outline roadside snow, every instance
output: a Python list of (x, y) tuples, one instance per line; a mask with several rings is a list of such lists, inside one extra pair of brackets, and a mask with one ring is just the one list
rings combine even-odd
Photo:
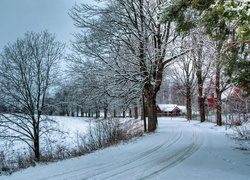
[[(128, 143), (122, 144), (101, 150), (95, 152), (84, 156), (46, 165), (41, 164), (13, 174), (9, 176), (0, 176), (0, 180), (30, 180), (59, 180), (98, 179), (130, 180), (137, 179), (204, 179), (202, 180), (211, 179), (242, 179), (240, 180), (249, 179), (250, 175), (250, 148), (249, 143), (245, 143), (244, 148), (247, 144), (246, 150), (241, 149), (242, 143), (238, 141), (229, 138), (228, 135), (232, 133), (231, 129), (225, 131), (225, 127), (219, 127), (212, 123), (200, 123), (197, 121), (191, 121), (189, 122), (184, 119), (178, 118), (159, 118), (159, 127), (155, 133), (146, 135), (141, 138), (135, 140)], [(69, 128), (72, 124), (67, 125)]]

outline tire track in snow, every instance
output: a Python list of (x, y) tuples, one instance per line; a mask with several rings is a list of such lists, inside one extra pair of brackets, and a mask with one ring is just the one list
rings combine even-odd
[[(192, 138), (191, 136), (192, 140), (184, 146), (178, 149), (178, 143), (185, 141), (186, 137), (182, 136), (182, 140), (179, 141), (181, 142), (177, 142), (171, 147), (168, 146), (164, 149), (168, 152), (162, 156), (154, 159), (157, 161), (153, 161), (147, 163), (152, 165), (142, 171), (140, 171), (134, 179), (148, 179), (152, 178), (156, 176), (160, 173), (167, 170), (168, 169), (173, 167), (180, 163), (190, 156), (196, 151), (198, 150), (202, 143), (202, 139), (201, 138), (198, 142), (198, 135), (193, 134)], [(172, 148), (169, 152), (168, 148)], [(155, 152), (158, 153), (160, 152)]]
[[(158, 165), (154, 166), (154, 168), (153, 172), (147, 172), (148, 175), (144, 176), (138, 179), (149, 179), (154, 177), (160, 173), (167, 170), (168, 169), (173, 167), (177, 165), (183, 161), (187, 158), (191, 156), (192, 154), (198, 150), (201, 144), (191, 143), (193, 144), (191, 144), (185, 148), (178, 151), (174, 153), (170, 156), (169, 156), (164, 159), (162, 159), (162, 163), (161, 161)], [(160, 166), (161, 165), (163, 166)]]
[[(101, 175), (99, 174), (104, 174), (117, 168), (117, 166), (124, 166), (128, 165), (133, 162), (139, 160), (143, 161), (146, 157), (151, 155), (153, 153), (159, 149), (166, 143), (173, 142), (170, 144), (173, 144), (178, 141), (178, 140), (181, 136), (181, 134), (177, 135), (179, 136), (173, 136), (177, 134), (174, 134), (173, 132), (172, 136), (168, 137), (169, 138), (164, 141), (165, 142), (158, 145), (158, 144), (153, 147), (149, 147), (138, 153), (132, 152), (128, 155), (128, 154), (123, 155), (125, 156), (119, 156), (118, 159), (115, 159), (115, 162), (111, 160), (111, 161), (97, 165), (87, 166), (62, 173), (55, 174), (55, 175), (43, 178), (38, 179), (41, 180), (45, 180), (51, 179), (49, 180), (58, 179), (70, 179), (74, 180), (79, 178), (76, 177), (83, 177), (79, 179), (92, 179), (96, 176)], [(150, 137), (154, 136), (155, 135), (150, 135)]]
[[(167, 130), (161, 131), (149, 136), (144, 138), (151, 138), (152, 142), (145, 148), (138, 146), (143, 139), (139, 141), (130, 143), (129, 146), (135, 146), (135, 151), (128, 153), (121, 154), (119, 157), (113, 157), (108, 160), (104, 162), (101, 158), (100, 161), (94, 165), (91, 164), (87, 165), (85, 164), (81, 167), (63, 173), (59, 173), (44, 179), (68, 179), (66, 180), (89, 179), (93, 180), (96, 179), (152, 179), (159, 174), (175, 166), (183, 161), (197, 151), (201, 145), (203, 136), (202, 134), (196, 132), (191, 128), (186, 125), (180, 127), (183, 129), (175, 127), (167, 127)], [(162, 141), (154, 140), (161, 137)], [(112, 154), (112, 150), (110, 153)]]
[[(169, 146), (176, 143), (181, 138), (182, 134), (180, 131), (177, 135), (174, 128), (173, 130), (172, 128), (173, 133), (166, 139), (161, 143), (159, 144), (154, 144), (154, 146), (149, 147), (146, 149), (141, 149), (143, 150), (137, 152), (133, 152), (130, 154), (125, 154), (123, 157), (121, 156), (113, 161), (106, 162), (102, 167), (94, 168), (86, 173), (86, 169), (82, 169), (82, 172), (77, 175), (85, 178), (81, 178), (83, 179), (104, 179), (108, 178), (109, 179), (119, 174), (130, 171), (130, 170), (140, 166), (144, 166), (144, 160), (153, 155), (166, 144)], [(120, 169), (124, 167), (126, 167), (126, 170), (122, 170), (118, 172), (117, 173), (117, 169)], [(66, 178), (68, 179), (75, 179), (75, 174), (71, 177)], [(151, 138), (155, 135), (153, 135), (149, 137)], [(67, 173), (71, 174), (71, 171)], [(139, 166), (138, 162), (140, 162)]]
[[(140, 159), (136, 159), (128, 164), (124, 164), (101, 175), (92, 176), (91, 179), (97, 179), (100, 177), (103, 179), (117, 179), (119, 178), (124, 179), (125, 175), (130, 175), (134, 173), (134, 179), (140, 179), (151, 178), (155, 176), (161, 172), (166, 170), (180, 163), (191, 155), (197, 150), (198, 150), (201, 144), (201, 138), (199, 142), (198, 135), (194, 134), (193, 130), (191, 133), (191, 137), (190, 144), (187, 140), (186, 137), (182, 135), (182, 131), (180, 131), (178, 137), (170, 142), (165, 141), (159, 148), (152, 148), (151, 153)], [(186, 141), (189, 143), (178, 150), (177, 149), (176, 144), (180, 141), (181, 142)], [(163, 154), (164, 150), (166, 150), (168, 154)], [(170, 152), (167, 150), (173, 145)], [(161, 153), (164, 155), (159, 156), (159, 153)], [(131, 175), (130, 178), (131, 180)]]
[[(133, 158), (129, 158), (132, 160), (128, 161), (130, 162), (124, 163), (124, 160), (121, 160), (121, 166), (117, 165), (117, 162), (114, 163), (116, 164), (115, 166), (116, 168), (109, 171), (104, 172), (101, 177), (103, 178), (101, 179), (117, 179), (115, 178), (118, 174), (119, 176), (122, 174), (130, 174), (131, 169), (132, 170), (134, 171), (141, 168), (145, 166), (145, 162), (149, 161), (148, 160), (148, 159), (152, 159), (152, 156), (155, 156), (159, 150), (165, 148), (169, 147), (177, 142), (178, 142), (182, 135), (182, 133), (179, 133), (177, 137), (174, 139), (172, 138), (170, 143), (168, 140), (161, 144), (155, 147), (148, 150), (141, 154), (139, 154)], [(90, 176), (89, 179), (99, 179), (100, 174), (99, 176), (99, 174), (95, 176)], [(118, 169), (122, 169), (120, 170), (117, 172)], [(114, 171), (114, 173), (111, 172)]]

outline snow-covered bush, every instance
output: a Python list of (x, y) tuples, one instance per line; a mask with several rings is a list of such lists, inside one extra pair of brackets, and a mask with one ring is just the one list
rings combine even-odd
[[(132, 130), (135, 125), (136, 124), (127, 123), (130, 121), (127, 121), (122, 123), (119, 119), (108, 118), (110, 119), (94, 121), (94, 123), (90, 123), (87, 135), (85, 136), (80, 136), (80, 139), (83, 141), (79, 144), (84, 144), (85, 150), (90, 151), (91, 151), (113, 145), (125, 140), (128, 140), (133, 137), (142, 135), (143, 133), (142, 128), (137, 128), (133, 130)], [(134, 131), (134, 133), (131, 132)]]
[(6, 155), (4, 151), (1, 151), (0, 154), (0, 163), (1, 161), (0, 166), (0, 175), (4, 172), (11, 170), (10, 169), (7, 164), (8, 164), (6, 160)]
[[(41, 147), (41, 153), (40, 162), (51, 162), (65, 159), (73, 157), (80, 156), (98, 149), (110, 146), (118, 143), (124, 141), (131, 139), (133, 137), (142, 135), (143, 131), (141, 127), (141, 123), (133, 120), (125, 120), (124, 119), (122, 123), (119, 119), (106, 119), (108, 120), (100, 119), (88, 119), (77, 121), (72, 121), (72, 119), (63, 120), (59, 118), (58, 123), (58, 131), (51, 123), (51, 128), (57, 131), (50, 131), (50, 133), (45, 133), (41, 140), (42, 140)], [(11, 142), (7, 142), (4, 144), (0, 144), (0, 174), (7, 174), (20, 169), (26, 168), (30, 166), (35, 166), (36, 164), (33, 158), (32, 150), (26, 147), (25, 148), (20, 144), (16, 144)], [(70, 122), (70, 126), (74, 126), (76, 125), (71, 123), (79, 123), (77, 128), (65, 130), (65, 127), (69, 126), (68, 122)], [(86, 121), (89, 121), (88, 126)], [(71, 132), (75, 130), (77, 132)]]
[(243, 123), (242, 122), (241, 126), (234, 126), (234, 128), (233, 128), (237, 133), (238, 137), (242, 139), (249, 139), (250, 141), (250, 122), (248, 121)]

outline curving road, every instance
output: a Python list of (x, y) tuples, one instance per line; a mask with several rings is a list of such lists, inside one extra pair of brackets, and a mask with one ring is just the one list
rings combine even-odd
[(59, 180), (63, 179), (68, 180), (77, 180), (84, 179), (95, 180), (114, 179), (114, 180), (165, 179), (249, 179), (250, 175), (250, 155), (239, 151), (235, 151), (233, 147), (233, 142), (222, 134), (212, 129), (199, 127), (199, 123), (190, 123), (183, 119), (171, 119), (161, 118), (159, 121), (159, 127), (156, 133), (150, 134), (131, 142), (102, 150), (96, 152), (85, 156), (47, 165), (42, 165), (19, 172), (7, 177), (0, 177), (1, 178), (18, 180), (19, 179)]

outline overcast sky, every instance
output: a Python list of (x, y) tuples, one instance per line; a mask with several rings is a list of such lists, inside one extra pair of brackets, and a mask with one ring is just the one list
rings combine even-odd
[(76, 28), (74, 27), (72, 19), (68, 15), (69, 11), (76, 2), (77, 4), (84, 3), (89, 4), (94, 2), (94, 0), (0, 0), (0, 54), (4, 46), (11, 42), (11, 43), (15, 42), (17, 38), (22, 38), (27, 31), (40, 32), (47, 29), (51, 33), (55, 33), (58, 41), (68, 43), (70, 39), (73, 39), (72, 33), (76, 32)]

